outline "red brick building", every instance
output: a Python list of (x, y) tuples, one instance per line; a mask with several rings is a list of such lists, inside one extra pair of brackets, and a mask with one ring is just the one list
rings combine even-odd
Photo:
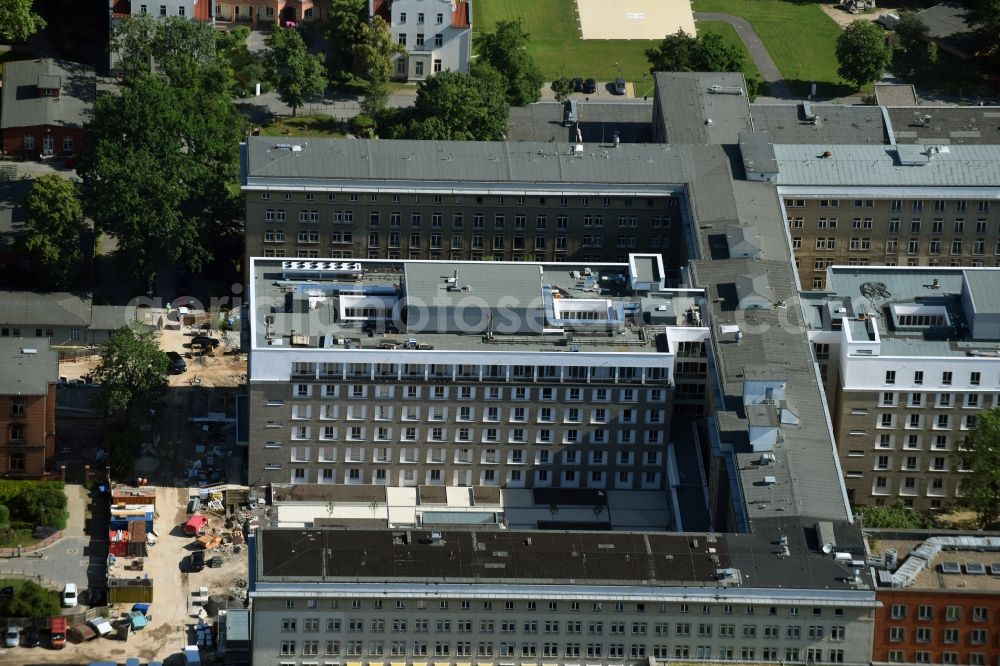
[(13, 478), (42, 479), (51, 474), (50, 461), (54, 455), (56, 402), (56, 384), (58, 377), (58, 354), (50, 348), (48, 340), (43, 338), (0, 338), (0, 477)]
[[(893, 574), (894, 582), (904, 587), (879, 587), (876, 596), (882, 605), (876, 612), (872, 659), (873, 663), (948, 664), (975, 666), (1000, 666), (1000, 539), (943, 536), (930, 539), (918, 545)], [(967, 548), (957, 547), (959, 539), (967, 540)]]
[(91, 115), (96, 92), (96, 77), (94, 69), (78, 63), (53, 59), (41, 59), (10, 62), (5, 65), (0, 114), (0, 127), (4, 152), (30, 159), (73, 155), (84, 146), (84, 125)]

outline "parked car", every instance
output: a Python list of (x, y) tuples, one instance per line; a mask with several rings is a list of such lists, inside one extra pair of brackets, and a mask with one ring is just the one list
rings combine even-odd
[(66, 636), (68, 625), (68, 620), (64, 617), (57, 617), (51, 619), (50, 636), (50, 645), (52, 649), (63, 649), (66, 644)]
[(191, 343), (192, 346), (199, 346), (205, 348), (217, 348), (220, 344), (220, 340), (209, 336), (203, 336), (199, 335), (192, 338)]
[(38, 646), (40, 642), (39, 630), (34, 627), (30, 627), (25, 630), (23, 643), (25, 647), (33, 648)]
[(74, 583), (66, 583), (61, 594), (61, 603), (63, 607), (69, 608), (76, 607), (78, 600), (78, 594), (77, 585)]
[(205, 565), (205, 556), (204, 551), (198, 550), (190, 554), (190, 571), (196, 572), (204, 569)]
[(626, 92), (626, 83), (623, 77), (617, 77), (614, 82), (613, 90), (614, 94), (619, 95), (624, 95)]
[(185, 359), (176, 351), (169, 351), (166, 352), (169, 362), (169, 372), (172, 374), (180, 374), (185, 372), (187, 368)]
[(10, 626), (5, 630), (4, 637), (4, 643), (5, 647), (17, 647), (20, 642), (20, 628), (16, 626)]
[(591, 94), (596, 93), (597, 89), (597, 85), (596, 80), (592, 78), (589, 78), (584, 81), (583, 86), (582, 92), (587, 94)]
[(572, 81), (573, 92), (577, 92), (579, 93), (584, 92), (584, 78), (573, 78)]
[(199, 511), (201, 507), (201, 502), (199, 497), (190, 497), (187, 507), (187, 513), (193, 514)]

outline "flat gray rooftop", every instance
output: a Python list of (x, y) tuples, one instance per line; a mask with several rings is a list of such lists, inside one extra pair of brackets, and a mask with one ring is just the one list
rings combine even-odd
[(792, 105), (786, 104), (774, 105), (752, 104), (751, 110), (755, 130), (767, 130), (775, 144), (886, 144), (886, 133), (882, 113), (878, 107), (854, 105), (833, 105), (811, 104), (811, 112), (816, 118), (815, 123), (806, 119), (801, 104)]
[[(259, 348), (277, 344), (316, 348), (391, 349), (412, 338), (425, 348), (443, 351), (579, 351), (651, 353), (661, 351), (663, 324), (689, 326), (683, 313), (695, 303), (695, 293), (670, 291), (628, 294), (628, 263), (576, 265), (567, 263), (351, 260), (299, 260), (255, 258), (252, 279), (255, 306), (254, 345)], [(365, 319), (341, 319), (339, 299), (366, 296), (385, 300), (361, 305), (394, 309), (391, 327), (378, 326), (369, 333)], [(562, 321), (552, 326), (565, 328), (566, 334), (539, 334), (531, 322), (545, 321), (550, 308), (572, 310), (576, 305), (616, 317), (604, 324), (580, 318), (577, 322)], [(341, 277), (316, 277), (308, 271), (290, 272), (285, 266), (341, 265), (347, 263), (359, 269)], [(428, 312), (428, 318), (402, 320), (400, 307), (405, 303)], [(484, 338), (483, 309), (504, 313), (494, 319), (494, 335)], [(660, 321), (657, 308), (664, 304), (676, 316), (676, 323)], [(531, 328), (515, 334), (520, 316)], [(446, 329), (436, 324), (441, 321), (461, 324)]]
[(638, 101), (630, 103), (597, 101), (589, 101), (576, 97), (578, 122), (570, 125), (563, 125), (565, 104), (553, 102), (541, 102), (521, 107), (511, 107), (509, 116), (507, 138), (508, 142), (546, 142), (569, 143), (577, 142), (576, 127), (580, 128), (583, 144), (596, 144), (611, 145), (616, 131), (621, 143), (648, 143), (652, 141), (651, 123), (653, 102)]
[(842, 146), (781, 144), (773, 146), (779, 166), (778, 186), (788, 186), (927, 187), (996, 187), (1000, 181), (1000, 145), (957, 145), (936, 151), (933, 147), (908, 149), (921, 158), (922, 164), (907, 166), (901, 163), (899, 149), (893, 146), (859, 145)]
[(386, 190), (406, 186), (439, 187), (443, 191), (456, 191), (474, 185), (481, 189), (502, 188), (513, 184), (536, 189), (548, 184), (563, 190), (626, 187), (629, 191), (661, 189), (667, 193), (685, 182), (684, 150), (660, 144), (625, 144), (615, 148), (585, 144), (583, 152), (573, 152), (572, 144), (560, 142), (508, 142), (424, 141), (251, 137), (241, 147), (243, 163), (243, 187), (284, 189), (298, 187), (325, 188), (371, 186)]
[[(843, 581), (847, 569), (829, 557), (810, 550), (810, 527), (790, 518), (780, 525), (762, 524), (762, 535), (673, 534), (613, 532), (454, 530), (438, 532), (440, 539), (433, 539), (429, 530), (259, 529), (256, 583), (309, 582), (417, 582), (497, 584), (565, 584), (723, 587), (716, 571), (736, 565), (745, 577), (742, 585), (753, 587), (771, 586), (801, 589), (853, 589)], [(860, 538), (849, 529), (839, 529), (838, 547), (863, 552)], [(788, 538), (793, 558), (777, 558), (772, 540), (776, 542), (779, 534)], [(730, 557), (730, 543), (736, 554)]]
[(906, 143), (955, 145), (970, 144), (1000, 144), (1000, 107), (942, 107), (920, 106), (888, 108), (888, 112), (897, 143)]
[(49, 384), (55, 384), (58, 379), (58, 353), (51, 349), (47, 338), (24, 338), (2, 337), (0, 341), (0, 396), (35, 396), (48, 394)]
[[(736, 144), (739, 132), (751, 130), (752, 125), (745, 81), (741, 73), (656, 72), (654, 76), (656, 91), (656, 103), (662, 108), (662, 115), (653, 121), (662, 123), (662, 128), (654, 128), (654, 133), (661, 132), (668, 143), (675, 145), (705, 145)], [(713, 86), (718, 86), (726, 92), (716, 95), (708, 91)], [(743, 90), (742, 94), (731, 94), (737, 90)]]

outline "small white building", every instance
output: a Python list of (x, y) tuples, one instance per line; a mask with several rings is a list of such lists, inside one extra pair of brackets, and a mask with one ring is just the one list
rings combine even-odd
[(472, 4), (470, 0), (369, 0), (369, 16), (381, 16), (389, 25), (393, 38), (407, 49), (407, 56), (397, 56), (394, 76), (399, 80), (420, 81), (435, 73), (447, 70), (468, 73), (472, 49)]

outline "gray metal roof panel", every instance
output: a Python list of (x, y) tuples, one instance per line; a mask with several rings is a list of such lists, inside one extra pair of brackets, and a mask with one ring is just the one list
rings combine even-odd
[[(5, 65), (0, 114), (0, 129), (40, 125), (54, 125), (81, 128), (89, 118), (96, 95), (96, 77), (94, 69), (71, 61), (52, 59), (9, 62)], [(40, 97), (36, 94), (40, 77), (58, 77), (61, 81), (61, 91), (59, 97)]]
[(575, 95), (579, 122), (571, 125), (564, 125), (564, 103), (541, 102), (521, 107), (511, 107), (506, 137), (509, 142), (553, 142), (568, 143), (576, 141), (576, 130), (578, 126), (585, 144), (611, 144), (616, 131), (622, 143), (648, 143), (652, 141), (651, 124), (654, 104), (641, 100), (626, 102), (587, 101)]
[(1000, 144), (1000, 107), (982, 107), (952, 106), (948, 107), (911, 106), (887, 108), (887, 113), (892, 124), (897, 143), (942, 144)]
[(42, 293), (22, 291), (0, 291), (0, 324), (16, 326), (87, 326), (90, 321), (91, 299), (89, 295), (77, 295), (65, 292)]
[(968, 145), (948, 146), (947, 151), (931, 152), (925, 165), (901, 166), (896, 147), (853, 145), (847, 146), (811, 145), (783, 145), (773, 146), (779, 166), (778, 185), (844, 185), (865, 187), (890, 186), (934, 186), (947, 187), (975, 185), (996, 187), (1000, 182), (1000, 145)]
[(746, 83), (741, 73), (655, 72), (654, 77), (657, 101), (661, 108), (664, 133), (668, 143), (676, 145), (689, 144), (705, 145), (726, 144), (737, 144), (739, 132), (752, 129), (748, 97), (744, 94), (712, 94), (707, 91), (713, 85), (746, 90)]
[(447, 183), (571, 183), (678, 184), (686, 181), (683, 150), (658, 144), (623, 144), (616, 149), (586, 144), (582, 153), (573, 153), (569, 143), (368, 140), (307, 138), (294, 140), (266, 137), (250, 137), (247, 147), (246, 185), (280, 185), (298, 179), (317, 181), (347, 180), (356, 181)]
[(44, 395), (48, 392), (49, 385), (58, 381), (58, 354), (50, 348), (50, 344), (47, 338), (21, 338), (5, 337), (0, 339), (0, 395), (11, 396)]
[(964, 276), (970, 290), (973, 304), (977, 313), (1000, 313), (1000, 269), (986, 269), (979, 271), (963, 271)]

